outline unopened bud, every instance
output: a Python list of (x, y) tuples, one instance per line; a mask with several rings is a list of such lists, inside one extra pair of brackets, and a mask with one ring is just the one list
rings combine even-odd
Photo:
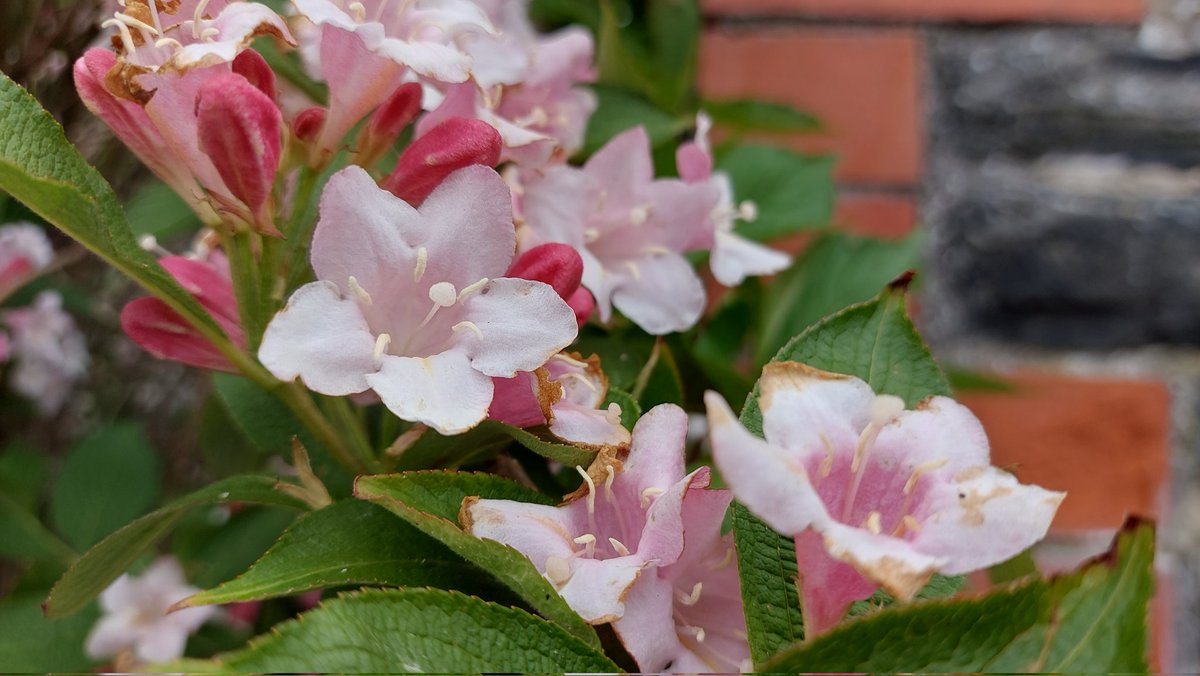
[(292, 122), (292, 129), (295, 136), (303, 142), (311, 142), (316, 140), (319, 135), (324, 124), (327, 113), (326, 108), (315, 106), (300, 111), (294, 118)]
[(595, 300), (593, 296), (587, 289), (580, 287), (566, 300), (568, 304), (574, 312), (579, 326), (583, 326), (591, 315), (595, 307)]
[(227, 188), (251, 210), (257, 228), (266, 232), (273, 230), (267, 215), (268, 202), (280, 160), (282, 116), (278, 108), (269, 97), (240, 75), (231, 73), (217, 76), (202, 86), (197, 94), (196, 109), (199, 146), (210, 158)]
[(517, 258), (510, 267), (505, 276), (542, 282), (550, 285), (561, 298), (567, 301), (579, 288), (583, 271), (583, 262), (578, 252), (570, 245), (559, 243), (546, 243), (530, 249)]
[(450, 118), (434, 127), (413, 142), (400, 157), (394, 171), (382, 182), (382, 187), (415, 206), (420, 204), (449, 174), (461, 168), (476, 164), (493, 167), (498, 163), (502, 144), (500, 135), (492, 126), (479, 120), (464, 118)]
[(370, 118), (362, 135), (359, 163), (365, 166), (369, 166), (379, 159), (421, 111), (422, 86), (416, 82), (401, 84), (374, 112)]
[(275, 75), (271, 68), (260, 54), (252, 49), (247, 49), (240, 52), (235, 58), (232, 63), (233, 72), (243, 77), (252, 85), (267, 96), (274, 103), (278, 103)]

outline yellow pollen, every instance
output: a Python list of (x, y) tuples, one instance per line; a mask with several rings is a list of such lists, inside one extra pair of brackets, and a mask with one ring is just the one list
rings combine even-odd
[(366, 18), (366, 9), (362, 2), (352, 2), (348, 7), (352, 14), (356, 22), (363, 22)]

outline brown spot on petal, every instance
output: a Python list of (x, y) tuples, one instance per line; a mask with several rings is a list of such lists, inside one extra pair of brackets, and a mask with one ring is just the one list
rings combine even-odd
[(960, 521), (966, 526), (975, 527), (983, 525), (986, 519), (982, 506), (991, 500), (1012, 493), (1012, 488), (1004, 486), (996, 486), (986, 494), (982, 494), (977, 491), (972, 491), (968, 494), (959, 493), (960, 505), (964, 511)]
[(481, 499), (479, 496), (469, 496), (464, 498), (461, 504), (458, 516), (459, 523), (466, 532), (471, 533), (474, 524), (474, 520), (470, 512), (471, 507)]
[(136, 82), (136, 77), (150, 71), (146, 68), (130, 64), (119, 58), (113, 67), (104, 75), (104, 88), (115, 96), (128, 100), (143, 106), (149, 103), (153, 95), (153, 91), (148, 91)]
[[(601, 446), (595, 458), (586, 470), (588, 475), (599, 490), (607, 478), (608, 474), (607, 466), (611, 466), (616, 474), (622, 473), (623, 469), (622, 457), (626, 455), (627, 448), (612, 446)], [(589, 488), (585, 481), (579, 488), (564, 497), (563, 505), (588, 495)]]
[(760, 382), (760, 403), (763, 410), (770, 409), (774, 393), (782, 389), (789, 389), (793, 390), (802, 389), (816, 381), (829, 380), (849, 380), (851, 376), (833, 373), (814, 368), (803, 363), (791, 361), (770, 362), (764, 367)]
[(533, 384), (535, 397), (547, 424), (553, 422), (553, 416), (552, 405), (562, 398), (562, 389), (558, 384), (551, 380), (549, 371), (542, 367), (532, 371), (535, 379)]
[(978, 465), (965, 468), (954, 475), (953, 480), (955, 483), (970, 481), (978, 478), (984, 475), (987, 471), (987, 467)]

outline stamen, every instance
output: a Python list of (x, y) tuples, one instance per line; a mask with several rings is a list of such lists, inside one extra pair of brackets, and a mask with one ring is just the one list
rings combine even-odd
[(588, 378), (582, 374), (571, 372), (567, 372), (559, 376), (558, 381), (568, 380), (566, 379), (576, 380), (582, 383), (593, 392), (595, 393), (599, 392), (599, 388)]
[(750, 200), (745, 200), (739, 205), (738, 214), (743, 221), (752, 222), (756, 220), (758, 216), (758, 211), (756, 203)]
[(551, 555), (547, 558), (545, 567), (547, 576), (553, 584), (560, 587), (568, 582), (572, 576), (569, 562), (561, 557)]
[(490, 282), (489, 278), (485, 277), (461, 289), (457, 297), (457, 301), (462, 302), (467, 298), (480, 290)]
[(594, 515), (595, 511), (595, 496), (596, 488), (594, 482), (590, 476), (582, 467), (577, 465), (575, 468), (578, 473), (582, 476), (588, 487), (587, 498), (587, 508), (589, 515)]
[(220, 34), (220, 30), (215, 27), (210, 27), (204, 29), (199, 36), (201, 40), (206, 41), (210, 41), (214, 38)]
[(382, 333), (377, 336), (373, 353), (373, 359), (378, 362), (386, 351), (391, 342), (391, 336), (387, 333)]
[(193, 14), (193, 24), (192, 28), (193, 38), (200, 38), (200, 34), (199, 32), (204, 11), (210, 0), (201, 0), (197, 5)]
[(613, 465), (607, 464), (605, 467), (606, 476), (604, 484), (607, 499), (611, 502), (614, 496), (612, 489), (612, 485), (615, 478), (615, 471)]
[(653, 245), (642, 248), (642, 253), (656, 255), (664, 255), (672, 253), (670, 249), (664, 246), (658, 245)]
[(113, 16), (118, 20), (133, 28), (150, 33), (152, 35), (158, 35), (160, 31), (153, 26), (145, 23), (137, 18), (126, 14), (118, 13)]
[(906, 515), (902, 518), (901, 522), (907, 529), (915, 533), (919, 533), (922, 529), (921, 525), (913, 515)]
[(182, 49), (183, 47), (182, 43), (175, 39), (170, 37), (163, 37), (154, 42), (154, 47), (159, 48), (170, 47), (176, 49)]
[(916, 487), (921, 477), (924, 473), (938, 469), (948, 464), (949, 459), (940, 459), (942, 460), (931, 461), (921, 464), (914, 468), (911, 475), (904, 485), (903, 494), (907, 496), (912, 494)]
[(646, 509), (649, 505), (652, 498), (664, 493), (666, 489), (652, 486), (645, 489), (641, 492), (641, 497), (640, 504), (641, 508)]
[(427, 264), (428, 253), (426, 247), (419, 247), (416, 253), (417, 257), (414, 272), (414, 282), (419, 282), (425, 272)]
[[(148, 0), (148, 6), (152, 21), (158, 33), (161, 33), (162, 27), (157, 8), (157, 4), (156, 0)], [(125, 6), (123, 2), (121, 6)]]
[(355, 276), (348, 276), (348, 285), (350, 289), (360, 301), (367, 305), (372, 305), (372, 299), (370, 295), (359, 283)]
[(431, 286), (428, 293), (430, 300), (434, 302), (437, 307), (449, 307), (455, 304), (457, 297), (457, 292), (452, 283), (446, 282), (438, 282)]
[(692, 606), (698, 602), (701, 596), (703, 586), (702, 582), (697, 582), (692, 589), (691, 593), (687, 595), (680, 595), (680, 601), (683, 605)]
[(881, 514), (877, 511), (871, 511), (865, 520), (863, 526), (873, 534), (878, 535), (881, 531)]
[(733, 561), (735, 554), (735, 550), (732, 546), (726, 549), (726, 553), (722, 560), (714, 567), (714, 570), (720, 570), (728, 566)]
[(625, 262), (626, 267), (630, 270), (635, 280), (641, 280), (641, 275), (640, 270), (634, 262), (630, 261)]
[(574, 538), (573, 542), (584, 546), (584, 556), (587, 558), (594, 558), (595, 550), (595, 544), (597, 540), (596, 536), (586, 532), (584, 535)]
[(452, 331), (458, 331), (462, 329), (467, 329), (472, 331), (478, 338), (483, 339), (483, 333), (477, 325), (470, 321), (462, 321), (452, 326)]
[(622, 410), (619, 404), (615, 402), (611, 402), (607, 408), (605, 414), (606, 421), (611, 425), (617, 425), (621, 424), (621, 420)]
[(607, 539), (615, 552), (620, 556), (628, 556), (630, 553), (629, 549), (617, 539), (610, 537)]
[(366, 9), (362, 2), (356, 2), (351, 2), (348, 8), (357, 22), (364, 22), (366, 18)]
[(703, 643), (705, 640), (706, 634), (704, 629), (700, 627), (692, 627), (696, 637), (696, 641)]
[(557, 353), (551, 358), (582, 368), (588, 368), (588, 363), (574, 359), (562, 353)]
[(121, 21), (114, 18), (105, 21), (101, 23), (101, 28), (116, 27), (120, 34), (121, 40), (126, 52), (131, 55), (136, 53), (136, 47), (133, 41), (132, 35), (127, 25)]
[(651, 205), (642, 205), (631, 209), (629, 219), (631, 223), (636, 226), (644, 224), (647, 220), (649, 216)]
[(586, 228), (583, 232), (585, 243), (592, 243), (596, 241), (600, 238), (600, 233), (598, 229), (594, 228)]
[(835, 451), (828, 439), (823, 433), (819, 433), (819, 437), (826, 451), (826, 455), (819, 468), (819, 473), (821, 478), (825, 478), (829, 476), (832, 470), (832, 466), (835, 458)]

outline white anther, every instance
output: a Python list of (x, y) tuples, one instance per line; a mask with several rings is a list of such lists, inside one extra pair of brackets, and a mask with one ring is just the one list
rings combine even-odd
[(157, 35), (161, 32), (153, 26), (145, 23), (135, 17), (125, 14), (117, 13), (113, 17), (129, 26), (146, 32), (153, 36)]
[(921, 464), (914, 468), (911, 475), (903, 488), (903, 495), (911, 495), (915, 489), (917, 484), (924, 473), (938, 469), (948, 464), (949, 459), (940, 459), (942, 460), (931, 461)]
[(876, 425), (881, 426), (885, 425), (893, 420), (905, 410), (905, 405), (902, 399), (893, 395), (878, 395), (873, 400), (871, 404), (871, 422)]
[(489, 283), (490, 279), (485, 277), (463, 288), (458, 294), (457, 301), (461, 302), (481, 289)]
[(632, 261), (626, 261), (625, 264), (628, 269), (629, 269), (635, 280), (641, 280), (641, 275), (640, 270), (636, 264)]
[(139, 247), (148, 252), (154, 252), (158, 250), (159, 246), (156, 237), (151, 234), (146, 234), (138, 239)]
[(133, 41), (132, 35), (127, 25), (121, 21), (116, 19), (110, 19), (101, 23), (101, 28), (116, 27), (119, 32), (123, 46), (128, 54), (132, 54), (136, 53), (136, 47)]
[(382, 333), (377, 336), (375, 343), (373, 354), (373, 358), (376, 362), (380, 359), (387, 350), (391, 342), (391, 336), (387, 333)]
[(665, 255), (673, 253), (669, 248), (661, 245), (650, 245), (642, 249), (642, 253), (654, 255)]
[(366, 305), (372, 305), (372, 299), (370, 295), (359, 283), (355, 276), (348, 276), (348, 285), (353, 294)]
[(562, 353), (557, 353), (551, 358), (557, 360), (582, 368), (588, 368), (587, 363), (570, 357)]
[(664, 493), (666, 489), (652, 486), (645, 489), (641, 492), (640, 506), (644, 509), (648, 507), (652, 498), (656, 497)]
[(348, 7), (351, 12), (356, 22), (363, 22), (366, 18), (366, 9), (362, 2), (356, 2), (349, 3)]
[(547, 576), (554, 585), (561, 586), (565, 584), (571, 579), (572, 575), (569, 562), (564, 558), (552, 555), (547, 558), (545, 567)]
[(448, 282), (438, 282), (431, 286), (428, 293), (430, 300), (440, 307), (449, 307), (455, 304), (457, 297), (457, 291), (452, 283)]
[(607, 498), (611, 501), (613, 497), (612, 485), (615, 478), (615, 472), (614, 467), (610, 464), (605, 466), (606, 477), (604, 483)]
[(593, 544), (598, 540), (594, 534), (586, 533), (573, 539), (574, 543), (582, 545)]
[(582, 383), (594, 393), (599, 393), (599, 388), (589, 378), (582, 374), (573, 372), (567, 372), (562, 374), (561, 374), (557, 380), (561, 382), (565, 380), (574, 380)]
[(692, 606), (698, 602), (701, 596), (703, 586), (702, 582), (697, 582), (692, 589), (690, 594), (686, 595), (681, 595), (680, 601), (683, 605)]
[(414, 270), (414, 282), (419, 282), (426, 270), (428, 255), (427, 249), (424, 247), (418, 247), (416, 254), (416, 262)]
[(174, 49), (182, 49), (183, 47), (182, 43), (175, 39), (170, 37), (162, 37), (155, 42), (155, 47), (158, 48), (170, 47)]
[(739, 207), (738, 214), (742, 221), (751, 222), (756, 220), (758, 216), (758, 211), (756, 203), (750, 200), (742, 201)]
[(479, 327), (471, 321), (465, 321), (465, 320), (455, 324), (451, 330), (456, 332), (464, 329), (472, 331), (478, 338), (483, 339), (483, 333)]
[(921, 531), (922, 527), (915, 517), (911, 515), (906, 515), (902, 518), (901, 522), (905, 528), (914, 533), (918, 533)]
[(594, 228), (586, 228), (583, 232), (585, 243), (592, 243), (596, 241), (600, 238), (600, 233), (598, 229)]
[(620, 425), (622, 412), (620, 405), (615, 402), (611, 402), (605, 412), (606, 421), (611, 425)]
[(596, 489), (595, 484), (591, 477), (582, 467), (577, 465), (575, 469), (582, 477), (588, 487), (587, 498), (587, 507), (589, 515), (595, 514), (595, 497)]
[(881, 531), (881, 514), (877, 511), (871, 511), (865, 520), (863, 525), (870, 533), (878, 535)]
[(608, 540), (610, 544), (616, 553), (621, 556), (627, 556), (630, 554), (630, 550), (625, 545), (615, 538), (609, 537)]
[(220, 30), (215, 27), (211, 27), (203, 29), (199, 36), (202, 41), (210, 41), (214, 38), (220, 34)]
[(696, 640), (701, 643), (705, 641), (706, 635), (705, 630), (700, 627), (692, 627), (696, 637)]
[(631, 223), (636, 226), (644, 224), (648, 219), (650, 211), (650, 205), (643, 205), (632, 208), (630, 211), (629, 219)]
[(735, 555), (735, 550), (733, 547), (729, 547), (721, 561), (714, 567), (714, 570), (719, 570), (725, 568), (733, 562)]

